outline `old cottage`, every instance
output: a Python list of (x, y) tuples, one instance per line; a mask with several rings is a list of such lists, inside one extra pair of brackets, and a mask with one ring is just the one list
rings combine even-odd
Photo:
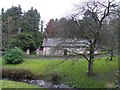
[(77, 39), (73, 38), (75, 39), (67, 38), (68, 39), (64, 38), (44, 38), (42, 46), (43, 46), (43, 55), (60, 55), (58, 56), (63, 55), (67, 55), (77, 53), (87, 53), (88, 51), (87, 50), (89, 46), (89, 41), (88, 43), (87, 39)]

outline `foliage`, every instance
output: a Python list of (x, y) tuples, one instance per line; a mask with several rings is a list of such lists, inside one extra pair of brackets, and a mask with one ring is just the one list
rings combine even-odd
[(22, 27), (21, 25), (23, 32), (30, 34), (31, 35), (32, 35), (34, 41), (36, 46), (39, 47), (43, 46), (42, 45), (41, 42), (43, 38), (42, 32), (38, 31), (41, 29), (39, 29), (40, 15), (36, 9), (33, 9), (33, 7), (30, 7), (32, 8), (25, 13), (24, 12), (24, 16), (20, 17), (22, 18), (22, 24), (21, 22)]
[[(34, 8), (32, 6), (31, 9), (27, 11), (24, 15), (23, 20), (27, 20), (29, 24), (29, 29), (26, 30), (28, 30), (31, 31), (29, 30), (34, 31), (33, 33), (39, 30), (39, 27), (40, 15), (36, 9), (32, 9)], [(25, 29), (24, 26), (23, 29)]]
[[(94, 65), (94, 70), (97, 75), (97, 76), (89, 78), (88, 78), (86, 74), (87, 70), (87, 61), (83, 59), (79, 59), (78, 62), (75, 63), (75, 65), (70, 65), (75, 61), (73, 60), (69, 60), (59, 65), (56, 65), (57, 64), (63, 61), (61, 60), (57, 60), (57, 59), (52, 60), (30, 59), (25, 60), (25, 62), (21, 64), (17, 65), (13, 65), (3, 64), (2, 67), (5, 68), (13, 68), (17, 69), (21, 68), (30, 70), (31, 71), (35, 74), (39, 74), (45, 77), (42, 78), (45, 79), (49, 80), (51, 79), (47, 77), (49, 76), (51, 72), (56, 72), (60, 73), (60, 82), (66, 84), (70, 84), (68, 85), (73, 86), (77, 88), (112, 88), (108, 86), (106, 86), (108, 82), (109, 84), (111, 81), (114, 88), (114, 77), (115, 73), (114, 72), (118, 70), (118, 58), (114, 58), (112, 62), (108, 61), (106, 61), (106, 57), (105, 57), (99, 60), (95, 60)], [(55, 64), (56, 66), (54, 66)]]
[(41, 47), (42, 45), (43, 37), (44, 37), (42, 33), (41, 32), (37, 32), (32, 34), (30, 34), (36, 38), (33, 38), (33, 39), (35, 43), (36, 47)]
[[(54, 38), (52, 37), (63, 38), (68, 38), (81, 37), (81, 36), (77, 34), (80, 33), (80, 29), (79, 31), (77, 25), (75, 25), (75, 24), (71, 19), (61, 18), (62, 19), (57, 20), (59, 19), (53, 20), (55, 19), (50, 19), (48, 23), (47, 24), (46, 30), (47, 36), (47, 37)], [(67, 33), (67, 35), (63, 34), (66, 33)]]
[(13, 6), (5, 11), (4, 12), (4, 8), (2, 8), (2, 22), (3, 20), (2, 25), (2, 45), (4, 50), (6, 50), (10, 48), (10, 46), (11, 36), (15, 34), (16, 32), (17, 34), (17, 30), (20, 26), (21, 21), (20, 18), (22, 13), (20, 4), (18, 7), (15, 7)]
[(4, 59), (7, 64), (18, 64), (23, 62), (23, 51), (20, 49), (16, 47), (12, 49), (11, 49), (7, 52), (6, 53), (4, 56)]
[(30, 79), (38, 79), (38, 76), (34, 75), (31, 71), (24, 69), (11, 69), (7, 68), (9, 69), (5, 68), (2, 68), (2, 78), (6, 78), (12, 80), (17, 80)]
[(51, 38), (55, 36), (55, 26), (56, 28), (55, 23), (57, 23), (53, 20), (55, 19), (50, 19), (48, 23), (47, 24), (46, 32), (48, 37)]
[[(33, 39), (34, 43), (35, 41), (35, 46), (40, 47), (41, 47), (41, 43), (43, 38), (43, 36), (41, 32), (39, 30), (40, 15), (36, 9), (33, 9), (33, 7), (29, 10), (28, 11), (23, 13), (22, 10), (21, 6), (20, 5), (17, 7), (13, 6), (10, 8), (8, 8), (5, 12), (3, 7), (1, 11), (2, 13), (2, 22), (3, 20), (2, 27), (2, 49), (5, 50), (9, 50), (12, 46), (11, 42), (13, 41), (11, 40), (15, 38), (13, 37), (18, 35), (17, 34), (22, 32), (24, 33), (28, 33), (26, 34), (32, 35)], [(31, 47), (30, 45), (29, 47)]]
[(36, 49), (36, 45), (32, 36), (26, 33), (21, 33), (16, 35), (15, 35), (12, 40), (11, 43), (12, 46), (10, 47), (18, 47), (22, 49), (23, 51), (27, 51), (25, 50), (30, 49), (32, 51)]
[(50, 81), (54, 84), (59, 84), (60, 82), (60, 74), (56, 72), (52, 72), (51, 74), (50, 72)]

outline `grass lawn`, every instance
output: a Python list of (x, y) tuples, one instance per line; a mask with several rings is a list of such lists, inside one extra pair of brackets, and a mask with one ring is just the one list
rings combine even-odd
[(0, 80), (0, 83), (2, 83), (2, 87), (1, 85), (0, 87), (5, 88), (40, 88), (37, 86), (28, 84), (20, 82), (11, 81), (5, 80)]
[(2, 67), (2, 58), (0, 58), (0, 67)]
[(115, 75), (115, 71), (117, 71), (118, 67), (118, 61), (115, 57), (113, 61), (106, 61), (105, 58), (102, 58), (102, 59), (94, 61), (94, 71), (97, 75), (98, 76), (88, 78), (86, 73), (87, 71), (87, 61), (82, 59), (78, 60), (73, 66), (72, 64), (74, 60), (69, 60), (60, 65), (56, 65), (54, 64), (56, 64), (62, 61), (63, 60), (38, 60), (26, 59), (24, 63), (16, 65), (8, 65), (3, 63), (2, 67), (5, 68), (21, 68), (30, 70), (35, 74), (39, 74), (43, 76), (44, 76), (43, 79), (47, 79), (48, 78), (48, 74), (52, 72), (56, 72), (61, 74), (61, 80), (59, 80), (63, 83), (68, 84), (72, 86), (74, 86), (78, 88), (109, 88), (114, 87)]

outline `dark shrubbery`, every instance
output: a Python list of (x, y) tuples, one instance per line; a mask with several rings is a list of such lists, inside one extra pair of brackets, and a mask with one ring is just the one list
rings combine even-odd
[(61, 78), (59, 73), (54, 72), (50, 74), (50, 81), (54, 84), (59, 84), (60, 82), (60, 78)]
[(19, 81), (17, 80), (30, 79), (39, 79), (40, 77), (41, 76), (37, 77), (39, 76), (33, 74), (31, 71), (24, 69), (9, 69), (3, 68), (2, 71), (2, 78), (6, 78), (11, 80), (15, 80)]
[(25, 50), (30, 49), (30, 51), (34, 51), (36, 48), (36, 44), (34, 39), (32, 35), (25, 33), (22, 33), (15, 35), (12, 40), (11, 43), (12, 46), (10, 47), (15, 47), (15, 46), (20, 48), (24, 51), (27, 51)]
[(4, 58), (5, 62), (8, 64), (18, 64), (23, 62), (23, 51), (20, 49), (16, 47), (14, 49), (10, 49), (9, 51), (5, 53)]

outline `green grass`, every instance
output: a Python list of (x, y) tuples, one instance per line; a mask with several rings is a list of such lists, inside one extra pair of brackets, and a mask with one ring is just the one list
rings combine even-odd
[(117, 71), (118, 67), (118, 61), (116, 57), (113, 61), (106, 61), (105, 58), (100, 59), (102, 60), (95, 60), (94, 65), (94, 71), (97, 75), (97, 76), (89, 78), (88, 79), (86, 72), (87, 74), (87, 61), (82, 59), (79, 60), (73, 65), (72, 66), (73, 60), (69, 60), (65, 62), (64, 63), (59, 65), (53, 66), (54, 65), (62, 61), (60, 60), (38, 60), (26, 59), (24, 63), (17, 65), (9, 65), (3, 64), (3, 68), (21, 68), (30, 70), (35, 74), (39, 74), (45, 76), (44, 79), (47, 79), (48, 77), (47, 75), (51, 72), (56, 72), (60, 73), (62, 77), (61, 80), (62, 83), (68, 84), (72, 86), (74, 86), (78, 88), (99, 88), (114, 87), (114, 83), (113, 83), (115, 79), (115, 71)]
[(0, 58), (0, 67), (2, 67), (2, 58)]
[(5, 80), (0, 80), (0, 83), (2, 83), (2, 87), (1, 85), (0, 87), (5, 88), (40, 88), (37, 86), (33, 85), (20, 82), (11, 81)]

